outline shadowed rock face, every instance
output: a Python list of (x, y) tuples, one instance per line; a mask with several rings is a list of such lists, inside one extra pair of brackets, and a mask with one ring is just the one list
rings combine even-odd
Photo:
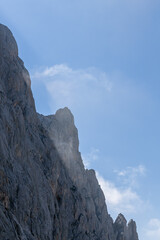
[[(78, 148), (79, 143), (77, 130), (74, 124), (74, 119), (70, 111), (66, 108), (58, 110), (55, 115), (45, 117), (36, 113), (35, 106), (30, 86), (30, 77), (22, 61), (18, 56), (18, 50), (16, 42), (11, 32), (7, 27), (0, 25), (0, 134), (0, 235), (0, 239), (5, 240), (113, 240), (138, 240), (135, 222), (131, 221), (127, 227), (118, 220), (114, 223), (107, 211), (104, 195), (98, 183), (93, 170), (85, 170), (83, 164)], [(125, 232), (125, 238), (120, 238), (120, 232)]]

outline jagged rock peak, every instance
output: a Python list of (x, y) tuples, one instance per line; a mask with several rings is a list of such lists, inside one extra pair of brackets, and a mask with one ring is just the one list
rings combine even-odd
[(9, 28), (1, 24), (0, 25), (0, 58), (1, 56), (10, 57), (17, 57), (18, 55), (18, 49), (17, 44), (14, 37), (13, 36), (13, 35), (9, 29), (7, 29)]
[(74, 119), (73, 115), (70, 110), (66, 107), (65, 107), (63, 108), (62, 108), (56, 111), (55, 116), (60, 122), (64, 122), (65, 124), (67, 123), (68, 125), (68, 123), (72, 125), (73, 123), (74, 125)]
[(123, 214), (120, 213), (115, 221), (114, 226), (115, 232), (117, 233), (117, 237), (116, 240), (138, 240), (138, 236), (137, 232), (136, 223), (131, 219), (127, 225), (127, 221), (123, 215)]
[(76, 181), (77, 178), (78, 181), (78, 176), (82, 177), (84, 170), (82, 160), (80, 156), (79, 149), (78, 131), (74, 123), (74, 118), (70, 110), (66, 107), (61, 109), (60, 109), (54, 114), (56, 115), (51, 115), (47, 116), (39, 115), (39, 118), (41, 123), (48, 133), (48, 134), (50, 138), (53, 142), (56, 147), (56, 148), (64, 163), (70, 173), (70, 177)]
[(134, 221), (131, 219), (128, 224), (128, 239), (131, 240), (138, 240), (137, 228), (136, 225), (135, 221)]
[(36, 116), (34, 100), (32, 95), (31, 88), (31, 83), (29, 74), (25, 67), (23, 62), (18, 56), (18, 49), (16, 41), (11, 32), (7, 27), (1, 24), (0, 25), (0, 99), (3, 103), (7, 101), (12, 105), (14, 106), (14, 109), (18, 108), (22, 110), (23, 116), (33, 123), (34, 122), (36, 122)]
[(115, 224), (122, 225), (126, 225), (127, 221), (123, 214), (120, 213), (116, 219), (115, 222)]

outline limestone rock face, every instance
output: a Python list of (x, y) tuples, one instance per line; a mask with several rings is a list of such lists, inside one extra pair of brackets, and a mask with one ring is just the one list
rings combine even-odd
[[(94, 170), (85, 170), (79, 150), (78, 132), (74, 124), (74, 119), (69, 109), (66, 108), (58, 110), (55, 115), (45, 116), (36, 113), (34, 101), (31, 90), (29, 73), (25, 68), (23, 62), (18, 56), (18, 50), (16, 42), (11, 32), (7, 27), (0, 25), (0, 134), (0, 235), (0, 239), (5, 240), (119, 240), (123, 239), (130, 240), (138, 240), (135, 223), (132, 219), (126, 228), (124, 221), (118, 220), (114, 223), (107, 210), (104, 195), (97, 181)], [(125, 238), (119, 238), (124, 235)]]

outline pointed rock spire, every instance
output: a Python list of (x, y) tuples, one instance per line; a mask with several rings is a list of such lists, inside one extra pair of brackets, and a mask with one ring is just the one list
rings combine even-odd
[(138, 236), (136, 227), (136, 223), (131, 219), (127, 225), (127, 221), (123, 215), (123, 214), (120, 213), (116, 219), (114, 224), (114, 228), (116, 235), (116, 240), (138, 240)]

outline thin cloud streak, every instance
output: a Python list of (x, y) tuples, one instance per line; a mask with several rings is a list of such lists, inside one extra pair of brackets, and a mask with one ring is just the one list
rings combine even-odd
[[(125, 185), (123, 181), (120, 181), (121, 184), (117, 185), (115, 180), (114, 182), (104, 178), (100, 173), (96, 171), (96, 175), (99, 183), (104, 193), (109, 212), (113, 215), (111, 216), (117, 216), (120, 212), (128, 215), (135, 214), (139, 212), (144, 210), (148, 204), (142, 200), (141, 196), (134, 190), (132, 182), (130, 182), (130, 173), (132, 176), (131, 175), (132, 180), (138, 176), (136, 175), (144, 175), (146, 171), (145, 167), (141, 165), (140, 165), (136, 167), (128, 167), (124, 170), (118, 171), (116, 171), (116, 174), (125, 177), (126, 181)], [(90, 168), (91, 167), (93, 162), (97, 161), (99, 158), (99, 149), (93, 148), (92, 148), (90, 152), (86, 154), (82, 154), (82, 158), (84, 162), (84, 164), (86, 168)]]
[(86, 169), (89, 168), (90, 168), (91, 163), (94, 161), (98, 160), (99, 156), (98, 157), (99, 149), (95, 148), (92, 148), (90, 152), (86, 154), (82, 154), (82, 157), (84, 165)]
[(109, 210), (115, 215), (116, 215), (121, 212), (121, 213), (125, 213), (129, 214), (131, 213), (135, 213), (142, 208), (143, 204), (144, 204), (142, 200), (139, 195), (128, 186), (127, 188), (118, 187), (112, 182), (105, 179), (98, 173), (96, 173), (99, 183), (104, 193)]
[(121, 183), (122, 182), (125, 186), (126, 184), (133, 188), (137, 188), (139, 186), (139, 182), (138, 181), (140, 177), (145, 177), (147, 171), (144, 165), (139, 165), (136, 167), (126, 167), (125, 169), (121, 170), (116, 170), (114, 171), (118, 177)]
[(96, 106), (98, 107), (103, 101), (105, 96), (112, 91), (112, 85), (107, 76), (106, 73), (100, 71), (94, 68), (75, 70), (71, 68), (64, 64), (60, 64), (49, 68), (48, 67), (42, 71), (34, 73), (32, 77), (33, 81), (38, 80), (43, 82), (50, 96), (51, 100), (51, 105), (53, 102), (56, 106), (56, 108), (67, 106), (72, 109), (79, 107), (87, 106), (89, 107)]

